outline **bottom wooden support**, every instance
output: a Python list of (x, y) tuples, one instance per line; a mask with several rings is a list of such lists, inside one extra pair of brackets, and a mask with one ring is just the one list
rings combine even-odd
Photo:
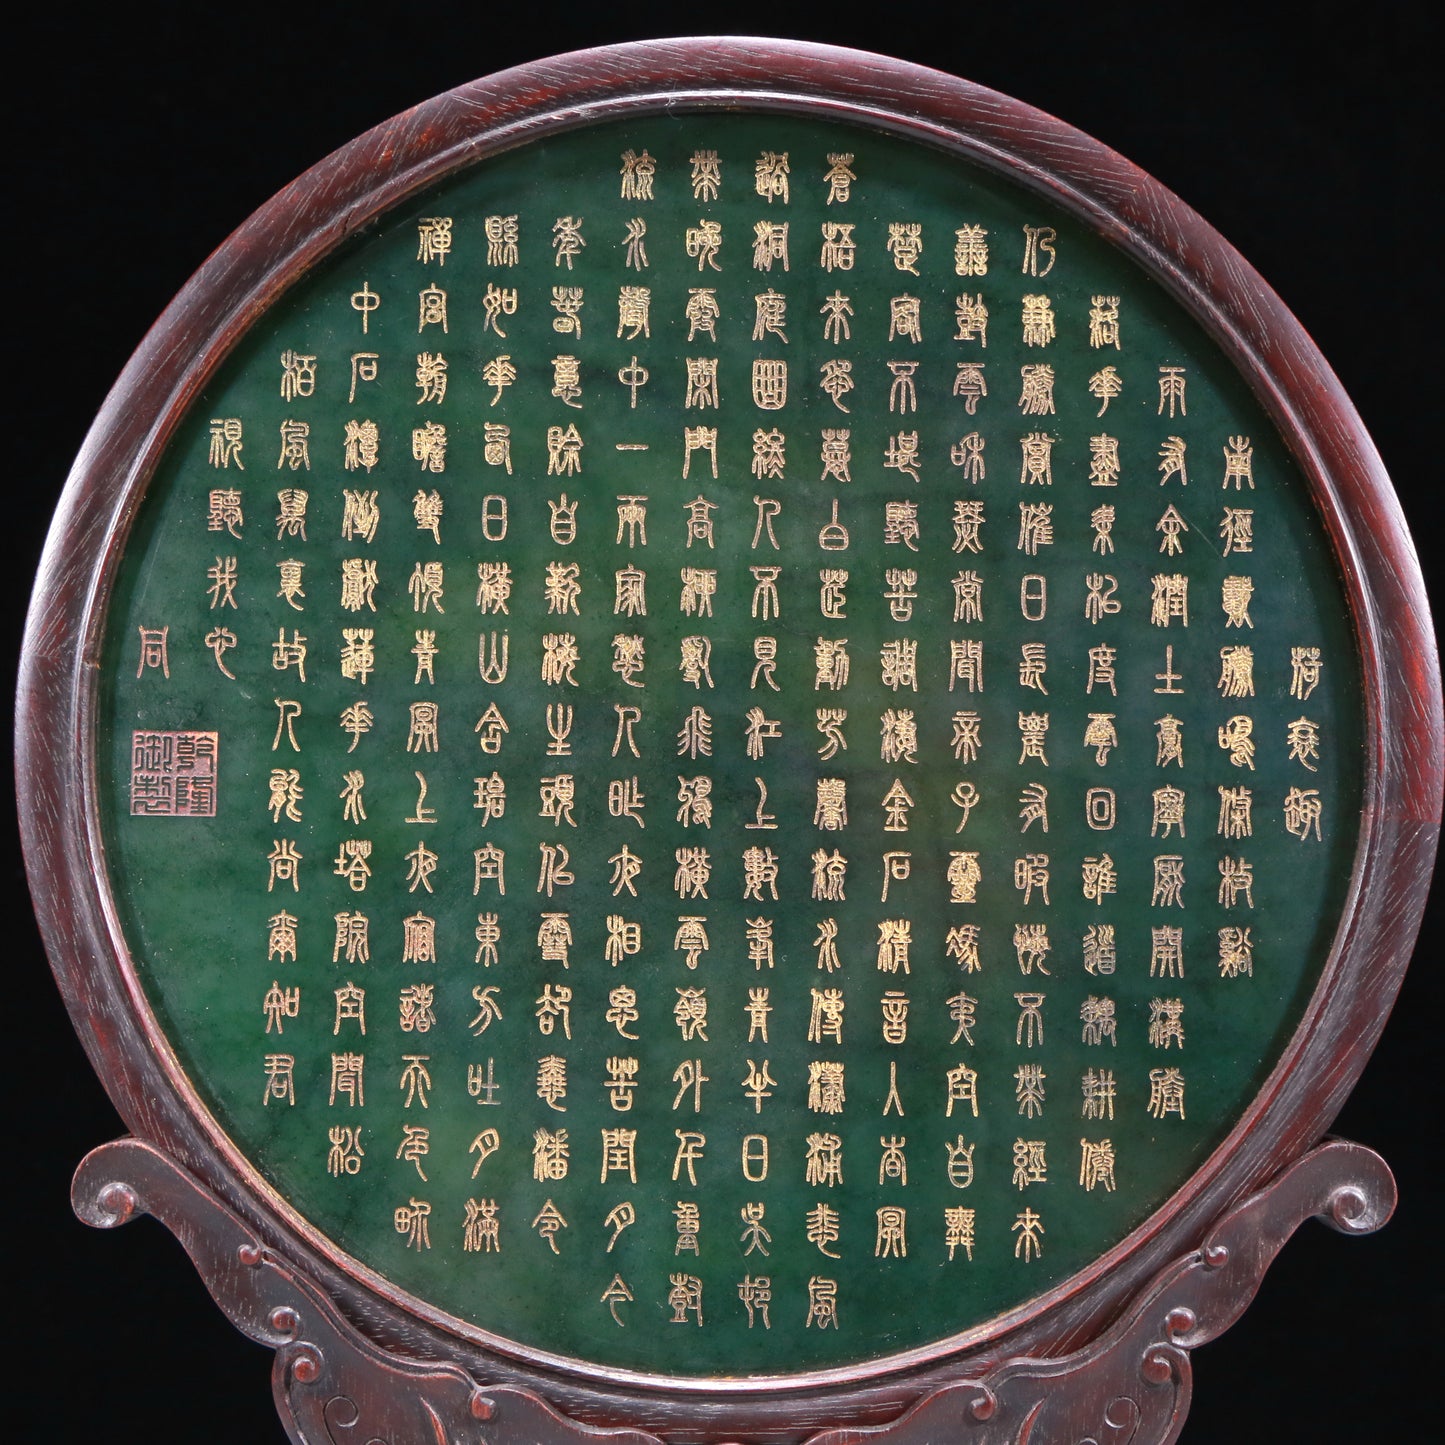
[[(1345, 1234), (1367, 1234), (1384, 1224), (1395, 1207), (1395, 1181), (1379, 1154), (1356, 1144), (1330, 1138), (1300, 1158), (1220, 1217), (1201, 1246), (1159, 1271), (1128, 1308), (1095, 1339), (1067, 1356), (1011, 1358), (971, 1377), (963, 1357), (957, 1382), (930, 1392), (889, 1423), (798, 1432), (796, 1445), (922, 1445), (943, 1440), (995, 1445), (1149, 1445), (1177, 1439), (1191, 1400), (1190, 1350), (1218, 1336), (1244, 1312), (1273, 1258), (1301, 1223), (1313, 1216)], [(662, 1445), (657, 1435), (638, 1429), (597, 1427), (569, 1419), (532, 1391), (505, 1384), (494, 1388), (454, 1363), (420, 1361), (386, 1351), (364, 1338), (291, 1263), (261, 1244), (233, 1212), (170, 1158), (148, 1143), (129, 1137), (98, 1148), (81, 1162), (72, 1187), (72, 1204), (83, 1222), (106, 1229), (150, 1213), (178, 1237), (225, 1315), (248, 1336), (276, 1349), (272, 1386), (280, 1418), (296, 1445), (585, 1445)], [(710, 1439), (727, 1440), (726, 1417), (717, 1417)]]

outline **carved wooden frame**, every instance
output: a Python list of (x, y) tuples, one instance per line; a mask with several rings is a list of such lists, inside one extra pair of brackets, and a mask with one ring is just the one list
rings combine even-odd
[[(37, 910), (58, 981), (87, 1052), (136, 1139), (97, 1150), (77, 1172), (73, 1200), (83, 1219), (106, 1226), (151, 1211), (180, 1236), (224, 1310), (248, 1333), (275, 1346), (277, 1406), (294, 1439), (464, 1440), (497, 1440), (696, 1441), (920, 1442), (927, 1439), (1172, 1439), (1188, 1406), (1188, 1351), (1235, 1319), (1288, 1232), (1311, 1213), (1352, 1232), (1378, 1226), (1394, 1204), (1389, 1170), (1366, 1149), (1318, 1142), (1365, 1064), (1397, 992), (1423, 908), (1441, 815), (1442, 733), (1438, 660), (1414, 551), (1381, 463), (1350, 403), (1308, 337), (1255, 272), (1190, 209), (1127, 161), (1062, 123), (994, 92), (901, 61), (819, 45), (737, 38), (647, 42), (587, 51), (520, 67), (440, 96), (365, 134), (283, 190), (225, 243), (169, 307), (119, 378), (77, 460), (46, 546), (29, 621), (17, 719), (21, 812)], [(106, 882), (95, 800), (94, 709), (102, 619), (131, 518), (180, 417), (229, 351), (294, 278), (372, 217), (453, 170), (559, 129), (675, 107), (769, 109), (853, 121), (955, 153), (1047, 196), (1124, 251), (1198, 319), (1247, 381), (1300, 464), (1343, 571), (1360, 647), (1367, 721), (1363, 816), (1349, 899), (1320, 983), (1292, 1040), (1250, 1108), (1204, 1166), (1149, 1220), (1079, 1275), (985, 1327), (877, 1366), (764, 1382), (622, 1377), (589, 1368), (563, 1373), (495, 1348), (361, 1271), (269, 1191), (205, 1114), (168, 1051), (135, 981)]]

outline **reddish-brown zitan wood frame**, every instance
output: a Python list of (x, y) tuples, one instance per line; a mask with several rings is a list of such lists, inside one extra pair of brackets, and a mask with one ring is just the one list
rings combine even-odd
[[(77, 460), (48, 541), (30, 614), (19, 700), (19, 788), (32, 887), (53, 966), (82, 1042), (129, 1127), (207, 1186), (259, 1241), (393, 1352), (417, 1360), (452, 1359), (480, 1381), (534, 1390), (572, 1417), (702, 1439), (736, 1433), (793, 1440), (822, 1425), (886, 1420), (952, 1379), (981, 1377), (1005, 1358), (1065, 1355), (1096, 1338), (1163, 1267), (1195, 1248), (1222, 1214), (1317, 1143), (1364, 1066), (1396, 994), (1421, 917), (1441, 819), (1442, 739), (1438, 662), (1417, 562), (1387, 477), (1357, 415), (1308, 337), (1255, 272), (1191, 210), (1127, 161), (1062, 123), (994, 92), (909, 64), (832, 47), (734, 38), (651, 42), (582, 52), (508, 71), (426, 102), (339, 150), (267, 203), (218, 250), (162, 316), (117, 382)], [(1195, 316), (1247, 380), (1301, 466), (1345, 577), (1361, 655), (1368, 729), (1364, 809), (1350, 896), (1324, 975), (1295, 1037), (1253, 1104), (1205, 1166), (1148, 1222), (1081, 1274), (986, 1328), (878, 1365), (789, 1380), (678, 1382), (529, 1357), (398, 1294), (316, 1234), (265, 1186), (198, 1102), (143, 1001), (110, 898), (96, 812), (94, 725), (96, 675), (107, 603), (131, 519), (180, 417), (247, 329), (308, 268), (359, 227), (424, 186), (482, 158), (565, 128), (675, 108), (742, 108), (849, 120), (954, 153), (1040, 192), (1123, 250)]]

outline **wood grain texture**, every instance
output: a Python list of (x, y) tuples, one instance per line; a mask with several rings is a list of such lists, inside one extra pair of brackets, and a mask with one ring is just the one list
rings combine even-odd
[[(1355, 467), (1374, 465), (1370, 456), (1361, 454), (1347, 428), (1329, 427), (1332, 418), (1338, 418), (1338, 396), (1330, 380), (1321, 378), (1310, 365), (1302, 363), (1298, 348), (1265, 353), (1284, 378), (1292, 378), (1301, 396), (1301, 408), (1314, 426), (1324, 423), (1321, 457), (1350, 474)], [(1428, 694), (1429, 645), (1410, 647), (1409, 599), (1397, 599), (1383, 598), (1378, 611), (1386, 626), (1382, 627), (1381, 660), (1392, 656), (1405, 677), (1414, 669), (1421, 696)], [(1342, 1045), (1326, 1074), (1311, 1126), (1316, 1134), (1344, 1094), (1353, 1056), (1359, 1050), (1360, 1042), (1379, 1022), (1379, 1010), (1350, 1018), (1348, 1029), (1341, 1025)], [(422, 147), (447, 137), (447, 127), (462, 124), (480, 98), (474, 93), (438, 118), (410, 116), (401, 136), (384, 145), (374, 141), (371, 155), (391, 154), (405, 167)], [(1387, 510), (1375, 508), (1368, 513), (1361, 535), (1353, 539), (1359, 553), (1357, 565), (1363, 572), (1383, 567), (1402, 553), (1397, 518)], [(1418, 779), (1407, 777), (1401, 791), (1402, 806), (1397, 814), (1382, 819), (1385, 824), (1398, 828), (1402, 849), (1429, 845), (1429, 819), (1431, 790)], [(1158, 197), (1141, 185), (1131, 167), (1110, 165), (1102, 176), (1106, 194), (1117, 197), (1127, 219), (1150, 223), (1161, 215)], [(203, 312), (196, 314), (194, 330), (185, 338), (155, 339), (144, 363), (147, 374), (159, 373), (178, 352), (190, 352), (197, 338), (227, 319), (225, 313)], [(131, 1123), (149, 1132), (173, 1128), (178, 1121), (172, 1108), (161, 1094), (142, 1091), (130, 1105)], [(257, 240), (244, 243), (231, 271), (232, 279), (249, 278), (264, 289), (268, 282), (266, 249)], [(1382, 919), (1400, 919), (1415, 891), (1405, 874), (1403, 869), (1399, 882), (1383, 886), (1379, 897)], [(886, 71), (873, 62), (859, 61), (846, 68), (870, 94), (886, 101), (891, 89)], [(149, 232), (150, 253), (141, 248), (135, 258), (139, 270), (156, 263), (156, 253), (165, 254), (185, 231), (162, 225)], [(83, 1001), (99, 1038), (109, 1038), (118, 1018), (117, 1001), (92, 997)], [(978, 122), (984, 136), (1001, 136), (1008, 108), (997, 102), (978, 97)], [(87, 575), (68, 575), (59, 570), (52, 572), (58, 589), (56, 597), (80, 597), (92, 579)], [(1061, 143), (1049, 156), (1052, 165), (1066, 166), (1086, 155), (1088, 148), (1071, 139)], [(1245, 300), (1243, 325), (1267, 319), (1272, 310), (1268, 298), (1252, 294)], [(99, 468), (114, 470), (122, 464), (127, 447), (121, 446), (110, 452), (97, 452), (84, 459)], [(106, 520), (104, 513), (76, 518), (74, 537), (80, 545)], [(1420, 738), (1422, 726), (1429, 727), (1429, 717), (1405, 715), (1394, 735)], [(201, 70), (218, 65), (217, 58), (198, 46), (189, 63)], [(1188, 223), (1175, 227), (1174, 237), (1186, 256), (1194, 242)], [(1362, 981), (1368, 983), (1375, 972), (1388, 969), (1383, 950), (1376, 949)], [(909, 107), (915, 114), (924, 112), (937, 103), (926, 87)], [(45, 692), (57, 682), (52, 669), (42, 669), (36, 689)], [(198, 195), (203, 180), (194, 167), (187, 174), (187, 191)], [(1231, 158), (1229, 173), (1232, 177), (1242, 176), (1248, 157)], [(323, 198), (335, 195), (342, 180), (331, 176), (322, 189)], [(1218, 274), (1226, 280), (1239, 274), (1232, 261), (1224, 260)], [(305, 162), (306, 154), (288, 157), (283, 169), (289, 173)], [(229, 206), (232, 220), (250, 206), (251, 199)], [(66, 899), (63, 914), (67, 920), (84, 921)], [(1312, 1140), (1309, 1128), (1301, 1128), (1301, 1138), (1291, 1142), (1301, 1148)], [(357, 223), (358, 217), (353, 210), (339, 224), (343, 229)], [(1119, 145), (1139, 155), (1138, 145), (1117, 136)], [(1267, 194), (1254, 197), (1254, 205), (1259, 209), (1271, 204)], [(1078, 112), (1061, 103), (1051, 108), (1068, 111), (1072, 119), (1082, 119)], [(971, 68), (961, 56), (951, 66), (965, 73)], [(268, 69), (257, 55), (254, 74), (259, 77)], [(1087, 1333), (1089, 1326), (1082, 1316), (1075, 1327), (1080, 1334)], [(1423, 831), (1415, 833), (1413, 845), (1408, 835), (1410, 828), (1423, 822)], [(870, 42), (885, 47), (889, 37), (879, 34)], [(417, 95), (442, 82), (434, 81), (418, 86)], [(97, 1260), (108, 1260), (115, 1247), (112, 1243)], [(1149, 139), (1150, 126), (1141, 127), (1140, 138)], [(50, 635), (44, 628), (37, 636), (43, 644)], [(64, 661), (65, 649), (60, 645), (56, 664)], [(1200, 84), (1211, 77), (1205, 69), (1199, 75)], [(1005, 79), (993, 75), (994, 84), (1006, 85)], [(635, 66), (626, 67), (628, 77), (636, 74)], [(1158, 124), (1167, 131), (1170, 122), (1161, 119)], [(1019, 90), (1027, 88), (1016, 82), (1008, 88)], [(304, 79), (297, 81), (301, 92), (307, 87)], [(108, 274), (107, 285), (115, 286), (114, 276)], [(199, 147), (191, 153), (193, 158), (205, 151)], [(373, 114), (383, 114), (387, 107), (381, 105)], [(1018, 79), (1028, 80), (1022, 66)], [(144, 197), (146, 187), (137, 185), (138, 192)], [(1233, 184), (1254, 185), (1248, 179)], [(293, 73), (305, 77), (304, 67)], [(833, 66), (833, 73), (840, 73), (843, 67)], [(1340, 296), (1347, 296), (1347, 288), (1341, 287)], [(133, 211), (133, 202), (128, 205), (126, 215)], [(920, 53), (926, 56), (929, 49), (921, 47)], [(1417, 620), (1414, 636), (1420, 637)], [(92, 249), (100, 243), (92, 238)]]
[[(1302, 1155), (1217, 1220), (1199, 1246), (1157, 1272), (1118, 1320), (1077, 1350), (1055, 1355), (1005, 1358), (975, 1372), (963, 1372), (910, 1398), (881, 1422), (788, 1433), (802, 1445), (926, 1445), (941, 1438), (990, 1445), (1087, 1440), (1172, 1445), (1187, 1416), (1192, 1390), (1191, 1349), (1214, 1338), (1244, 1311), (1274, 1257), (1306, 1217), (1317, 1217), (1344, 1234), (1367, 1234), (1384, 1224), (1394, 1206), (1394, 1180), (1380, 1156), (1357, 1145), (1331, 1140)], [(663, 1445), (651, 1430), (581, 1424), (553, 1408), (550, 1390), (479, 1381), (449, 1360), (415, 1360), (380, 1346), (346, 1321), (304, 1275), (262, 1244), (224, 1205), (152, 1146), (125, 1139), (93, 1151), (78, 1169), (71, 1196), (78, 1215), (96, 1228), (111, 1229), (148, 1213), (161, 1220), (182, 1244), (217, 1304), (245, 1335), (275, 1350), (271, 1379), (278, 1412), (293, 1440), (479, 1441), (524, 1445)], [(716, 1441), (728, 1409), (715, 1402), (664, 1428), (669, 1441)]]

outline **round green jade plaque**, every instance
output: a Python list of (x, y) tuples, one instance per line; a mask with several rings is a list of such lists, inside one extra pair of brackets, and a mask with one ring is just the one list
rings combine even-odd
[(826, 1372), (929, 1348), (1020, 1309), (1117, 1247), (1199, 1169), (1243, 1114), (1288, 1042), (1320, 976), (1350, 890), (1364, 768), (1359, 663), (1338, 565), (1298, 467), (1223, 351), (1134, 261), (1034, 192), (921, 142), (794, 114), (686, 111), (565, 130), (462, 168), (353, 234), (263, 310), (187, 411), (137, 509), (109, 603), (97, 712), (102, 842), (131, 963), (160, 1030), (216, 1127), (297, 1217), (371, 1278), (515, 1352), (676, 1379)]

